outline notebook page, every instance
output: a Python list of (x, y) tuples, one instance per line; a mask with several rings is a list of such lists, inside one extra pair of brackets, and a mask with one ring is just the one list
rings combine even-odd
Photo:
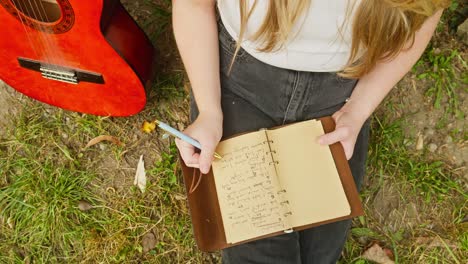
[(284, 209), (278, 196), (279, 188), (275, 171), (264, 131), (259, 131), (226, 140), (220, 143), (215, 151), (222, 156), (222, 159), (213, 161), (213, 172), (227, 243), (234, 243), (290, 228), (285, 222)]
[(276, 166), (280, 183), (285, 190), (292, 213), (290, 220), (294, 227), (327, 220), (351, 214), (351, 209), (347, 199), (332, 156), (328, 146), (322, 146), (316, 143), (316, 138), (324, 133), (321, 123), (315, 120), (310, 120), (290, 125), (277, 129), (268, 131), (268, 137), (274, 141), (271, 145), (272, 149), (276, 149), (275, 159), (280, 162)]

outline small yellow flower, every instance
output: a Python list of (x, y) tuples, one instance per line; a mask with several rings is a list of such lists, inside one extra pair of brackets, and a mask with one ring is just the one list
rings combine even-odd
[(155, 130), (156, 126), (156, 122), (152, 122), (144, 121), (143, 126), (142, 124), (141, 130), (146, 133), (150, 133)]

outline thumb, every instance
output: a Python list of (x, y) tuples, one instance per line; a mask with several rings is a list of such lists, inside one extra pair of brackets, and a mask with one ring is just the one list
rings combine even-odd
[(339, 127), (341, 128), (336, 128), (334, 131), (321, 136), (318, 139), (318, 143), (322, 145), (328, 145), (344, 140), (350, 133), (349, 128), (345, 127)]
[(204, 174), (208, 173), (210, 169), (214, 156), (214, 149), (205, 147), (206, 148), (203, 148), (200, 154), (199, 163), (200, 167), (200, 171)]
[(350, 143), (352, 142), (347, 141), (342, 144), (343, 146), (343, 147), (347, 160), (350, 160), (352, 158), (354, 150), (354, 144)]

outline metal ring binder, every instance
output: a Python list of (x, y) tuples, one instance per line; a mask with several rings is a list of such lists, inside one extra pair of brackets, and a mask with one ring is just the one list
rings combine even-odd
[(284, 218), (285, 217), (289, 215), (292, 215), (292, 212), (287, 212), (284, 214)]
[(286, 191), (287, 190), (284, 189), (280, 190), (277, 192), (278, 194), (281, 193), (286, 193)]
[(270, 164), (268, 165), (275, 164), (279, 164), (279, 161), (273, 161), (268, 163)]
[(266, 140), (262, 142), (264, 143), (262, 144), (267, 144), (267, 142), (271, 143), (275, 143), (274, 142), (273, 140)]
[(271, 153), (277, 154), (276, 153), (276, 151), (274, 150), (270, 151), (267, 151), (266, 154)]
[(279, 204), (283, 205), (284, 204), (289, 204), (289, 202), (287, 199), (286, 201), (283, 201)]

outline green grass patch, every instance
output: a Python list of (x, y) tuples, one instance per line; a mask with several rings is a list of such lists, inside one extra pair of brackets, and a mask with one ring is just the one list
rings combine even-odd
[[(157, 162), (147, 165), (148, 184), (145, 194), (133, 186), (110, 185), (108, 178), (114, 176), (96, 172), (96, 160), (107, 159), (122, 160), (121, 152), (129, 151), (106, 143), (104, 151), (96, 146), (84, 151), (83, 146), (92, 138), (101, 134), (113, 134), (127, 142), (135, 135), (122, 130), (126, 123), (107, 118), (76, 114), (57, 109), (51, 112), (39, 104), (28, 102), (26, 107), (14, 120), (8, 136), (0, 141), (0, 263), (20, 263), (28, 261), (35, 263), (185, 263), (203, 263), (208, 258), (217, 257), (201, 253), (196, 247), (191, 229), (191, 222), (187, 211), (186, 198), (177, 161), (176, 146), (172, 144), (165, 148)], [(156, 244), (149, 252), (144, 252), (142, 241), (144, 236), (149, 233), (155, 234)], [(81, 211), (78, 207), (80, 201), (88, 202), (92, 209)], [(132, 181), (134, 173), (128, 173)], [(134, 133), (140, 133), (137, 127)]]
[(84, 236), (84, 231), (90, 223), (84, 213), (78, 209), (79, 202), (83, 200), (92, 202), (96, 199), (87, 187), (94, 175), (81, 169), (76, 160), (72, 156), (70, 148), (60, 140), (58, 127), (60, 126), (63, 112), (59, 111), (56, 116), (47, 115), (42, 107), (32, 107), (20, 113), (16, 120), (14, 129), (9, 130), (11, 135), (8, 139), (0, 141), (0, 210), (2, 241), (0, 245), (0, 262), (8, 263), (20, 260), (27, 260), (39, 263), (51, 263), (63, 261), (70, 261), (83, 253), (81, 242)]
[(418, 79), (426, 79), (432, 83), (425, 93), (426, 96), (433, 98), (433, 106), (438, 109), (444, 104), (446, 114), (454, 115), (458, 118), (463, 118), (464, 114), (460, 107), (459, 93), (466, 93), (468, 90), (468, 69), (466, 61), (463, 58), (458, 50), (441, 50), (430, 45), (417, 64), (416, 67), (424, 66), (423, 72), (417, 75)]
[[(389, 120), (384, 117), (374, 115), (371, 127), (371, 136), (368, 163), (368, 177), (373, 186), (364, 190), (361, 196), (366, 209), (366, 216), (355, 219), (353, 227), (350, 231), (350, 236), (345, 245), (344, 252), (340, 263), (372, 263), (360, 257), (374, 242), (392, 251), (396, 263), (465, 263), (468, 259), (464, 256), (468, 236), (464, 230), (461, 223), (466, 211), (466, 201), (468, 197), (457, 177), (446, 164), (440, 161), (432, 161), (426, 152), (414, 152), (409, 149), (402, 130), (405, 123), (403, 119)], [(396, 186), (402, 201), (410, 202), (420, 205), (417, 209), (421, 216), (416, 225), (409, 227), (404, 224), (395, 229), (394, 223), (406, 223), (404, 215), (400, 215), (401, 219), (394, 219), (384, 224), (374, 217), (374, 201), (376, 192), (384, 184), (390, 184)], [(420, 237), (428, 237), (441, 240), (437, 246), (431, 245), (430, 241), (425, 244), (421, 244), (417, 242)], [(436, 214), (422, 211), (423, 203), (430, 209), (446, 206), (451, 207), (443, 213), (436, 209)], [(433, 221), (429, 218), (437, 216), (444, 219), (438, 219), (438, 223), (444, 223), (437, 232), (431, 231)]]
[(382, 175), (388, 175), (397, 177), (407, 185), (412, 186), (415, 193), (424, 196), (427, 202), (434, 197), (438, 199), (447, 198), (452, 192), (456, 192), (468, 199), (468, 195), (463, 190), (461, 186), (454, 180), (450, 171), (442, 161), (429, 161), (428, 155), (410, 152), (406, 146), (402, 129), (403, 121), (399, 120), (392, 122), (374, 116), (372, 135), (369, 154), (369, 163), (373, 170), (378, 172)]
[[(66, 260), (72, 257), (74, 251), (80, 252), (81, 242), (83, 238), (83, 230), (87, 225), (85, 215), (78, 208), (79, 201), (88, 200), (94, 196), (85, 188), (93, 176), (71, 168), (57, 166), (51, 161), (39, 163), (27, 158), (19, 158), (7, 163), (4, 159), (0, 160), (0, 166), (7, 170), (6, 177), (9, 184), (0, 189), (0, 199), (1, 217), (7, 220), (8, 225), (2, 227), (9, 235), (7, 241), (24, 250), (24, 257), (44, 263), (61, 259)], [(0, 256), (0, 260), (4, 257)]]

